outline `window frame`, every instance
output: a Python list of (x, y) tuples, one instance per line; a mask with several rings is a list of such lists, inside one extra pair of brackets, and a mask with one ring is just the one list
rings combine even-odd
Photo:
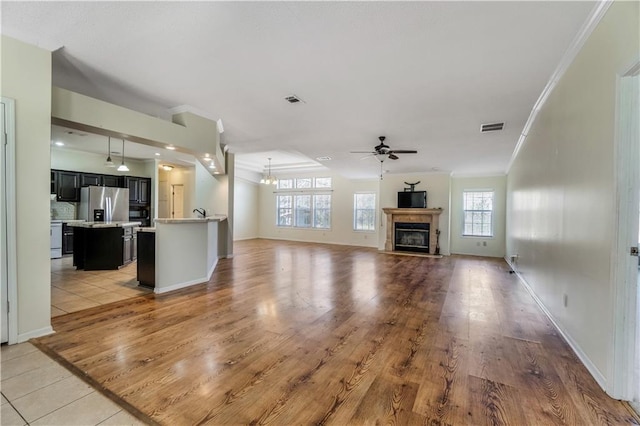
[[(375, 233), (377, 229), (376, 230), (377, 216), (377, 193), (373, 191), (358, 191), (353, 193), (353, 215), (352, 228), (354, 232), (363, 233)], [(357, 211), (372, 210), (373, 212), (373, 216), (372, 229), (357, 229)], [(356, 199), (358, 195), (373, 195), (374, 199), (374, 205), (372, 209), (357, 209), (357, 203)]]
[[(495, 189), (481, 188), (465, 189), (462, 192), (462, 202), (461, 233), (461, 238), (470, 238), (475, 239), (479, 238), (484, 239), (491, 239), (495, 238), (495, 211), (496, 193)], [(465, 233), (466, 223), (466, 212), (490, 213), (490, 235), (469, 234)], [(467, 193), (491, 193), (491, 210), (481, 210), (465, 209), (465, 197)], [(473, 232), (473, 221), (471, 224)], [(480, 223), (484, 224), (484, 221)]]
[[(292, 188), (278, 188), (274, 193), (276, 197), (276, 211), (275, 226), (278, 228), (286, 228), (304, 230), (329, 231), (332, 229), (333, 216), (333, 203), (332, 190), (333, 179), (329, 176), (321, 176), (317, 177), (295, 177), (283, 179), (292, 182)], [(310, 197), (310, 210), (309, 225), (298, 225), (298, 216), (300, 208), (296, 208), (298, 202), (298, 197)], [(325, 217), (325, 215), (319, 215), (320, 210), (324, 212), (328, 211), (328, 227), (321, 227), (317, 226), (320, 216)], [(290, 225), (282, 224), (281, 215), (281, 210), (290, 210)], [(328, 202), (329, 208), (321, 207), (316, 207), (318, 202), (317, 196), (328, 196)], [(280, 196), (290, 197), (291, 208), (286, 208), (280, 207)], [(329, 179), (330, 187), (316, 187), (316, 178), (325, 179)], [(312, 186), (310, 187), (297, 187), (297, 181), (310, 181)]]

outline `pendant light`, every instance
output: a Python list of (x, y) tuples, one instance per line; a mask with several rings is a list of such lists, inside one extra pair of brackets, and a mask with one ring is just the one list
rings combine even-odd
[(124, 160), (124, 146), (125, 142), (123, 138), (122, 143), (123, 141), (122, 156), (122, 160), (121, 164), (117, 169), (117, 171), (124, 172), (128, 172), (129, 170), (129, 168), (125, 165)]
[(271, 175), (271, 158), (268, 158), (269, 163), (268, 166), (268, 174), (267, 176), (262, 178), (260, 182), (261, 183), (269, 185), (270, 184), (275, 185), (279, 182), (278, 181), (276, 177)]
[(105, 162), (104, 166), (111, 168), (115, 167), (115, 163), (112, 160), (110, 156), (110, 137), (108, 137), (108, 156)]

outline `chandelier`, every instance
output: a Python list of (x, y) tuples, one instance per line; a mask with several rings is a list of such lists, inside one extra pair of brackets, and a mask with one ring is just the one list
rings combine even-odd
[(267, 176), (262, 178), (260, 182), (260, 183), (270, 185), (275, 185), (278, 183), (278, 179), (274, 176), (271, 175), (271, 158), (268, 158), (269, 163), (268, 166), (268, 174)]

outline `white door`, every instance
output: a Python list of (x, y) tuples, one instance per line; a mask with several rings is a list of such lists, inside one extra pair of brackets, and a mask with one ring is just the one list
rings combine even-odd
[(172, 185), (172, 218), (184, 218), (184, 189), (183, 185)]
[(617, 229), (612, 256), (615, 304), (614, 313), (613, 359), (611, 365), (611, 379), (606, 387), (608, 392), (613, 398), (630, 400), (636, 409), (640, 408), (637, 404), (640, 400), (640, 334), (638, 330), (640, 323), (640, 312), (638, 284), (638, 260), (637, 251), (639, 243), (640, 189), (640, 93), (640, 61), (629, 72), (619, 78), (617, 87), (618, 93), (616, 141), (616, 185)]
[(7, 267), (8, 263), (7, 236), (7, 227), (6, 178), (5, 174), (7, 169), (6, 164), (6, 137), (5, 122), (6, 118), (5, 111), (5, 104), (0, 102), (0, 185), (0, 274), (1, 287), (0, 302), (0, 315), (1, 343), (8, 342), (8, 272)]

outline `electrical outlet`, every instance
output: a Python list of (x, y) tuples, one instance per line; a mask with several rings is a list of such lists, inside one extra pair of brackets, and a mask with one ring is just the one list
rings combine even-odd
[(563, 294), (563, 303), (564, 307), (567, 307), (568, 305), (568, 296), (567, 294)]
[(482, 244), (485, 248), (487, 246), (487, 242), (485, 241), (483, 241)]

